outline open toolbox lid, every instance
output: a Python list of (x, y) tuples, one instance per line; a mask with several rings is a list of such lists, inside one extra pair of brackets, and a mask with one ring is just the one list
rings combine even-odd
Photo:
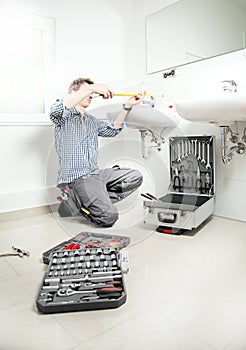
[(169, 192), (202, 196), (213, 196), (215, 192), (214, 152), (215, 136), (179, 136), (169, 138), (170, 154), (170, 179)]
[(108, 247), (121, 249), (128, 246), (130, 242), (130, 237), (100, 233), (88, 232), (82, 232), (67, 240), (62, 242), (57, 245), (46, 251), (42, 254), (43, 262), (48, 265), (50, 260), (50, 255), (54, 252), (58, 250), (74, 250), (86, 248), (104, 248)]

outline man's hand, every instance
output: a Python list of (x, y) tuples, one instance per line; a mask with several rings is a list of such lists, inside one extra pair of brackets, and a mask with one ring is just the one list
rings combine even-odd
[(143, 100), (146, 94), (146, 91), (142, 92), (140, 92), (135, 96), (130, 97), (126, 102), (126, 105), (130, 107), (136, 106), (136, 105), (140, 104)]
[(104, 84), (93, 84), (83, 83), (85, 84), (81, 84), (80, 88), (78, 90), (74, 91), (73, 91), (65, 96), (64, 97), (63, 101), (65, 106), (70, 109), (74, 107), (78, 108), (82, 108), (83, 109), (78, 111), (83, 112), (84, 108), (88, 108), (88, 101), (87, 101), (85, 106), (80, 104), (89, 99), (91, 100), (93, 92), (94, 93), (101, 95), (104, 99), (108, 99), (113, 97), (114, 96), (114, 92), (112, 88)]
[[(104, 84), (91, 84), (90, 86), (89, 84), (89, 89), (90, 89), (92, 93), (96, 93), (100, 95), (105, 99), (112, 98), (115, 94), (112, 88)], [(87, 87), (88, 89), (88, 86)]]
[(141, 103), (143, 100), (146, 94), (146, 90), (145, 92), (140, 92), (134, 96), (130, 97), (127, 101), (123, 106), (124, 109), (121, 111), (117, 117), (114, 122), (114, 126), (117, 128), (120, 128), (125, 120), (132, 107), (133, 107)]

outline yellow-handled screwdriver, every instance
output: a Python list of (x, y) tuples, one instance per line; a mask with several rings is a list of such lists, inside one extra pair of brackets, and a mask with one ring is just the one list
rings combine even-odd
[[(123, 96), (127, 97), (136, 96), (139, 94), (135, 93), (115, 93), (114, 96), (125, 97)], [(145, 94), (145, 96), (153, 98), (164, 98), (164, 95), (159, 95)], [(92, 97), (95, 98), (102, 96), (103, 95), (99, 94), (94, 96)]]
[[(137, 96), (137, 93), (116, 93), (115, 96), (130, 96), (128, 97), (133, 96)], [(149, 94), (145, 94), (145, 96), (151, 97), (162, 98), (165, 96), (163, 95), (157, 95)]]

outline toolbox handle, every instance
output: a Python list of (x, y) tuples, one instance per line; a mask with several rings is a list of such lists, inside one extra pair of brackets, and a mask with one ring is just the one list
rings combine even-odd
[(177, 214), (175, 213), (171, 213), (159, 212), (158, 215), (158, 219), (160, 222), (167, 223), (175, 223), (177, 218)]

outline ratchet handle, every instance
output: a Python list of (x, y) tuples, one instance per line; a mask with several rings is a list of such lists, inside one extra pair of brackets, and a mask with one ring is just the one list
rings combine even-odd
[(122, 288), (120, 287), (115, 288), (113, 287), (107, 287), (99, 289), (95, 292), (98, 294), (106, 294), (110, 293), (121, 292), (122, 290)]

